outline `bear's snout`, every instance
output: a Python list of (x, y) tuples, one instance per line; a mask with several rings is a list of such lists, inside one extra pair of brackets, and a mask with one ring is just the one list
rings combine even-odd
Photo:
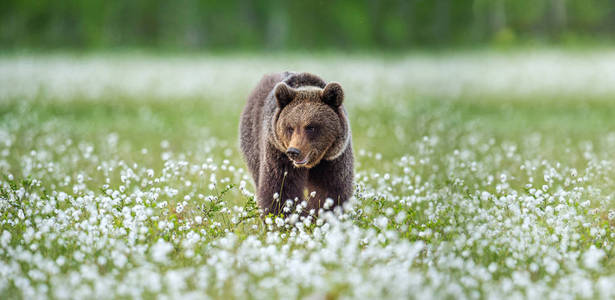
[(300, 156), (301, 152), (299, 149), (292, 147), (291, 147), (287, 149), (286, 154), (293, 159), (297, 159)]

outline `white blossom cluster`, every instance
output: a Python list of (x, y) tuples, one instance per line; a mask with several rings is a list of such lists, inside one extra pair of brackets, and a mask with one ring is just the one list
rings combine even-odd
[[(408, 129), (393, 129), (393, 136), (405, 143), (404, 155), (392, 157), (360, 147), (356, 148), (355, 196), (341, 208), (303, 217), (289, 211), (289, 217), (270, 216), (262, 220), (254, 199), (254, 187), (236, 148), (236, 136), (212, 136), (211, 131), (195, 129), (181, 145), (161, 137), (149, 148), (135, 147), (139, 143), (121, 134), (111, 133), (85, 138), (60, 117), (44, 118), (37, 113), (35, 100), (25, 100), (12, 111), (4, 112), (0, 121), (0, 298), (47, 299), (121, 298), (324, 299), (369, 299), (432, 298), (487, 299), (520, 298), (541, 299), (614, 298), (615, 294), (614, 240), (615, 214), (613, 199), (615, 195), (615, 134), (566, 142), (539, 134), (500, 140), (482, 130), (480, 122), (454, 127), (444, 121), (455, 116), (449, 111), (432, 111), (431, 117), (418, 118), (417, 127), (426, 134), (408, 141)], [(29, 59), (2, 60), (1, 64), (41, 70), (58, 62), (52, 59), (42, 66), (28, 66)], [(54, 86), (74, 75), (61, 60), (57, 82), (45, 83)], [(47, 101), (62, 101), (65, 86), (57, 88)], [(89, 61), (106, 75), (107, 59)], [(156, 67), (143, 66), (133, 72), (153, 72)], [(22, 78), (16, 88), (32, 89)], [(361, 134), (378, 136), (369, 128)], [(326, 60), (317, 66), (325, 70)], [(120, 76), (113, 83), (124, 84)], [(2, 87), (10, 80), (3, 76)], [(258, 70), (260, 64), (247, 66)]]
[(59, 55), (55, 56), (7, 55), (0, 58), (0, 99), (15, 97), (33, 98), (43, 92), (50, 97), (62, 99), (75, 95), (82, 95), (91, 98), (103, 97), (111, 91), (134, 98), (143, 98), (149, 95), (168, 97), (200, 97), (207, 95), (230, 97), (245, 97), (264, 73), (288, 71), (307, 71), (320, 75), (325, 79), (341, 82), (343, 86), (351, 85), (353, 89), (345, 89), (345, 94), (359, 104), (379, 96), (396, 97), (409, 93), (427, 97), (451, 98), (485, 96), (518, 96), (537, 95), (549, 97), (603, 97), (615, 94), (615, 55), (612, 51), (572, 52), (553, 50), (530, 50), (512, 53), (482, 52), (465, 52), (453, 55), (414, 54), (398, 58), (383, 58), (367, 56), (338, 56), (310, 57), (289, 55), (261, 56), (207, 56), (165, 57), (134, 54), (86, 56)]

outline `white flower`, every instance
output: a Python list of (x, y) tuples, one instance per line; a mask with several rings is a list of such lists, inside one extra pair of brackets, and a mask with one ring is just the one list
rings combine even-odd
[(583, 263), (586, 268), (594, 270), (597, 270), (601, 268), (600, 261), (606, 256), (605, 252), (601, 249), (597, 249), (594, 245), (591, 245), (589, 249), (583, 255)]
[(325, 209), (329, 209), (333, 206), (334, 202), (334, 200), (330, 198), (326, 198), (325, 203), (324, 201), (323, 208)]
[(388, 219), (382, 215), (374, 220), (374, 224), (379, 228), (381, 229), (385, 229), (388, 223)]
[(167, 256), (173, 249), (173, 245), (161, 239), (159, 239), (150, 249), (151, 256), (154, 261), (160, 263), (166, 263), (167, 261)]
[(6, 248), (10, 242), (11, 240), (11, 234), (9, 231), (5, 230), (2, 233), (1, 237), (0, 235), (0, 245), (4, 248)]

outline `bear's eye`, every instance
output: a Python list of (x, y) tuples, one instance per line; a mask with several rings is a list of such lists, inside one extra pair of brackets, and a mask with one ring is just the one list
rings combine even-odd
[(293, 135), (292, 134), (294, 130), (293, 127), (288, 127), (287, 126), (286, 131), (289, 135)]
[(316, 129), (315, 126), (311, 125), (309, 125), (305, 127), (305, 130), (310, 133), (315, 132)]

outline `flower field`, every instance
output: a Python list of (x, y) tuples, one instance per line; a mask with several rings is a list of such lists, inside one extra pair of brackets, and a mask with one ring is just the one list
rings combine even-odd
[[(432, 298), (487, 299), (516, 298), (544, 299), (613, 298), (615, 294), (615, 104), (615, 56), (609, 52), (571, 53), (544, 50), (518, 53), (413, 54), (401, 57), (339, 56), (226, 56), (218, 57), (121, 54), (73, 56), (67, 55), (6, 55), (0, 57), (0, 299), (168, 298), (193, 299), (428, 299)], [(309, 71), (343, 85), (353, 133), (356, 193), (344, 209), (318, 216), (260, 219), (251, 178), (238, 150), (238, 118), (249, 91), (265, 73), (285, 70)]]

